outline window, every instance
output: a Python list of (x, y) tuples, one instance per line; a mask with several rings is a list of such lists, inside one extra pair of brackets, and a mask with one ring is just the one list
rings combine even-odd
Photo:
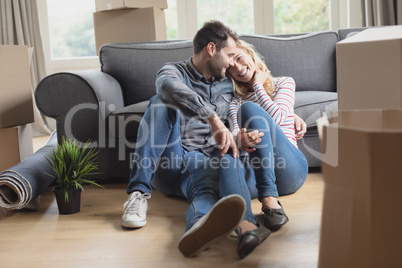
[(317, 31), (329, 30), (329, 0), (306, 0), (302, 1), (298, 0), (274, 0), (274, 30), (275, 34), (303, 33)]
[(96, 56), (96, 52), (93, 21), (93, 13), (95, 10), (95, 1), (69, 0), (70, 1), (60, 0), (48, 0), (47, 5), (49, 25), (49, 35), (51, 51), (51, 56), (53, 59), (70, 58)]
[(239, 34), (252, 34), (254, 31), (253, 4), (253, 1), (247, 0), (197, 0), (198, 28), (201, 28), (205, 21), (211, 20), (213, 19), (222, 21), (224, 23)]
[[(96, 52), (93, 25), (93, 13), (95, 10), (95, 1), (66, 0), (48, 0), (47, 4), (49, 24), (49, 35), (51, 51), (51, 55), (52, 59), (73, 58), (96, 56)], [(276, 34), (289, 33), (296, 33), (327, 30), (329, 29), (329, 0), (307, 0), (303, 1), (295, 0), (274, 0), (274, 31)], [(192, 31), (196, 31), (195, 27), (200, 28), (204, 22), (213, 19), (218, 19), (228, 25), (239, 34), (254, 34), (254, 20), (261, 21), (262, 18), (254, 18), (253, 7), (255, 1), (249, 0), (195, 0), (196, 4), (193, 18), (197, 16), (197, 23)], [(168, 7), (165, 11), (167, 39), (178, 39), (178, 0), (168, 0)]]
[[(299, 33), (351, 27), (361, 27), (361, 13), (359, 1), (329, 0), (199, 0), (168, 0), (168, 7), (165, 11), (167, 39), (179, 39), (192, 38), (206, 20), (217, 19), (222, 21), (233, 29), (239, 34), (264, 34)], [(93, 23), (93, 12), (95, 12), (95, 0), (37, 0), (40, 13), (39, 19), (41, 24), (43, 41), (45, 48), (45, 56), (47, 73), (72, 70), (99, 69), (100, 65), (96, 53)]]
[(168, 0), (168, 9), (165, 9), (166, 30), (167, 38), (169, 40), (179, 39), (178, 38), (178, 27), (177, 8), (177, 1), (175, 0)]

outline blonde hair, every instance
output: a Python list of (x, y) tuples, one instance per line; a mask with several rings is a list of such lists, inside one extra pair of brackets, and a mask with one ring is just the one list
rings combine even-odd
[[(244, 51), (249, 55), (250, 55), (255, 65), (256, 69), (264, 70), (268, 70), (268, 76), (267, 80), (263, 84), (263, 86), (270, 98), (273, 99), (273, 95), (276, 91), (276, 87), (272, 84), (273, 77), (267, 67), (263, 60), (262, 56), (255, 50), (254, 46), (242, 40), (237, 40), (236, 46)], [(230, 76), (232, 80), (234, 91), (234, 96), (242, 97), (246, 96), (249, 92), (248, 88), (246, 84), (235, 80), (232, 76)]]

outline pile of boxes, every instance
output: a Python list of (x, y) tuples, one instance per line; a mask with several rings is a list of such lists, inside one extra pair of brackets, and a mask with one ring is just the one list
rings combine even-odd
[(0, 46), (0, 172), (15, 165), (33, 153), (31, 126), (28, 124), (34, 122), (30, 69), (30, 61), (33, 50), (25, 46)]
[(402, 25), (382, 28), (371, 28), (342, 41), (337, 44), (338, 110), (337, 115), (331, 117), (331, 122), (322, 128), (322, 171), (325, 184), (320, 243), (319, 267), (402, 267), (402, 258), (400, 242), (402, 241), (402, 95)]
[(98, 52), (100, 47), (106, 43), (115, 43), (136, 42), (149, 41), (166, 40), (166, 26), (164, 10), (167, 8), (167, 0), (95, 0), (96, 7), (96, 11), (93, 15), (94, 21), (96, 48)]

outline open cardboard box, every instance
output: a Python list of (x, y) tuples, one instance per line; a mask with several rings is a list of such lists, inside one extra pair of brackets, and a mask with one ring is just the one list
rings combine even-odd
[(119, 9), (130, 8), (142, 8), (155, 7), (163, 9), (168, 9), (167, 0), (95, 0), (96, 10), (97, 11), (103, 11)]
[(402, 109), (388, 110), (362, 110), (338, 111), (337, 117), (328, 124), (323, 126), (321, 139), (322, 157), (322, 171), (325, 184), (320, 243), (319, 267), (402, 267), (401, 243), (402, 239)]

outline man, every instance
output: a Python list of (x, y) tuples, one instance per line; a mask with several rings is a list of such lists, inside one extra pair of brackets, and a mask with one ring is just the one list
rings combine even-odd
[[(226, 71), (232, 64), (238, 36), (220, 22), (212, 21), (204, 24), (194, 38), (194, 55), (187, 61), (166, 64), (160, 69), (156, 82), (157, 96), (152, 99), (140, 125), (136, 152), (127, 190), (129, 197), (123, 207), (122, 226), (129, 228), (138, 228), (146, 225), (147, 199), (151, 197), (152, 186), (165, 194), (186, 197), (190, 204), (187, 214), (187, 223), (186, 232), (179, 243), (179, 250), (186, 256), (194, 256), (217, 240), (230, 234), (239, 224), (246, 223), (254, 229), (239, 236), (238, 256), (244, 257), (269, 236), (269, 230), (263, 227), (257, 228), (255, 216), (251, 213), (250, 197), (245, 180), (244, 168), (237, 162), (239, 151), (230, 132), (222, 121), (226, 120), (229, 106), (233, 93), (232, 83), (226, 76)], [(222, 168), (222, 160), (228, 159), (226, 154), (230, 149), (232, 157), (229, 158), (230, 168)], [(240, 183), (230, 183), (232, 170), (239, 176)], [(142, 164), (144, 159), (149, 161), (148, 165)]]

